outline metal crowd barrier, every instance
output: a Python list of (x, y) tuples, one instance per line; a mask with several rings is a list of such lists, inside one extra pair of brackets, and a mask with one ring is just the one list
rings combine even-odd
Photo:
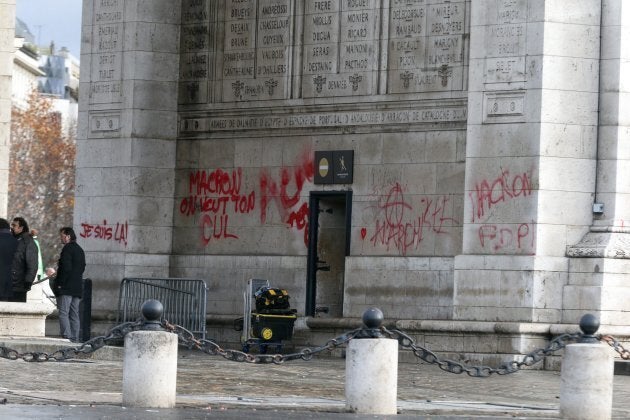
[(206, 339), (206, 316), (207, 286), (203, 280), (195, 279), (167, 278), (123, 278), (120, 287), (118, 311), (118, 324), (142, 319), (141, 307), (146, 300), (153, 299), (160, 301), (164, 307), (162, 319), (183, 327), (202, 339)]

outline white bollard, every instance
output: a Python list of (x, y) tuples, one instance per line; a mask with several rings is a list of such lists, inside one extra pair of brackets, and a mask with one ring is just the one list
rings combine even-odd
[(614, 362), (611, 349), (606, 345), (599, 343), (579, 343), (566, 346), (561, 369), (560, 414), (561, 418), (580, 420), (591, 420), (610, 419), (612, 414), (613, 377), (614, 373)]
[(176, 400), (177, 358), (178, 335), (165, 331), (145, 330), (132, 332), (127, 334), (124, 341), (123, 382), (123, 405), (136, 407), (171, 408), (175, 406)]
[(397, 414), (397, 380), (398, 358), (398, 341), (393, 339), (379, 338), (357, 338), (349, 342), (346, 354), (346, 376), (345, 389), (347, 410), (355, 413), (385, 415)]

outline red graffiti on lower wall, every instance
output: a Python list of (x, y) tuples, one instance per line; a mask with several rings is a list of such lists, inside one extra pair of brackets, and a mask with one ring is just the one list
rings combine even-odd
[(294, 227), (299, 230), (303, 230), (304, 234), (304, 241), (305, 245), (308, 245), (308, 232), (307, 225), (308, 227), (309, 209), (307, 203), (303, 203), (299, 210), (295, 212), (291, 212), (289, 216), (288, 222), (291, 227)]
[(513, 174), (508, 170), (502, 170), (500, 174), (495, 179), (489, 180), (485, 179), (477, 183), (474, 190), (469, 192), (469, 196), (471, 204), (471, 222), (487, 219), (486, 213), (496, 206), (514, 200), (521, 200), (532, 196), (533, 189), (531, 178), (531, 173), (526, 172)]
[[(243, 185), (243, 168), (204, 170), (196, 170), (189, 173), (187, 196), (183, 197), (179, 203), (179, 213), (188, 218), (200, 213), (199, 220), (200, 235), (203, 246), (207, 246), (210, 242), (225, 239), (239, 239), (237, 233), (230, 228), (230, 218), (235, 215), (245, 215), (253, 212), (259, 202), (260, 224), (267, 223), (267, 214), (273, 202), (283, 222), (292, 228), (303, 232), (305, 246), (308, 242), (308, 223), (309, 211), (308, 204), (302, 201), (302, 193), (307, 182), (313, 182), (314, 171), (311, 151), (306, 151), (299, 159), (295, 166), (280, 167), (278, 178), (272, 177), (270, 169), (261, 168), (259, 179), (259, 192), (253, 190), (247, 191)], [(257, 202), (257, 193), (260, 198)]]
[(307, 203), (300, 204), (301, 194), (306, 183), (312, 182), (314, 175), (314, 168), (311, 156), (312, 152), (308, 151), (301, 156), (298, 164), (293, 167), (285, 167), (280, 169), (280, 180), (279, 182), (271, 176), (268, 170), (262, 170), (260, 177), (260, 220), (263, 225), (266, 221), (267, 213), (269, 204), (273, 202), (278, 210), (283, 221), (293, 228), (304, 231), (304, 244), (308, 245), (308, 220), (309, 212)]
[(229, 214), (213, 214), (205, 213), (201, 218), (200, 224), (202, 244), (203, 243), (205, 247), (212, 239), (238, 238), (238, 236), (228, 232), (228, 222)]
[(181, 199), (179, 209), (180, 213), (186, 216), (192, 216), (199, 212), (201, 215), (199, 225), (201, 242), (205, 247), (213, 240), (239, 238), (236, 234), (229, 232), (229, 220), (230, 214), (247, 214), (254, 210), (256, 201), (256, 196), (254, 191), (240, 193), (243, 176), (241, 167), (231, 170), (224, 170), (219, 168), (212, 171), (200, 170), (189, 173), (188, 190), (189, 195)]
[(128, 231), (128, 222), (118, 223), (114, 226), (113, 224), (109, 224), (104, 219), (102, 224), (97, 224), (81, 223), (81, 228), (80, 237), (85, 238), (91, 238), (109, 241), (111, 240), (127, 245)]
[[(396, 182), (390, 189), (386, 196), (380, 197), (377, 207), (379, 214), (375, 222), (376, 226), (373, 234), (368, 240), (375, 246), (383, 246), (388, 250), (392, 248), (397, 249), (401, 255), (406, 255), (409, 251), (418, 247), (422, 242), (427, 233), (438, 235), (450, 233), (448, 228), (460, 223), (450, 216), (449, 196), (424, 197), (420, 198), (420, 206), (412, 206), (405, 197), (402, 186)], [(363, 228), (360, 233), (363, 240), (367, 235), (367, 229)]]
[(517, 225), (499, 224), (484, 224), (478, 227), (478, 235), (480, 244), (482, 248), (492, 250), (493, 252), (502, 251), (507, 251), (511, 252), (518, 251), (524, 252), (528, 254), (533, 254), (535, 250), (535, 224), (533, 223), (522, 223)]

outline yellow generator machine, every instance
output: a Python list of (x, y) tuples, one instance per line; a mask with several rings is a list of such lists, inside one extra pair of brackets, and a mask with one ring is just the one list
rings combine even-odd
[(244, 294), (244, 315), (242, 321), (234, 324), (242, 327), (241, 341), (244, 352), (249, 352), (252, 346), (259, 346), (259, 353), (266, 353), (269, 347), (274, 346), (277, 353), (282, 352), (282, 341), (292, 339), (294, 324), (297, 317), (296, 310), (290, 308), (288, 291), (280, 288), (271, 287), (268, 280), (258, 279), (249, 279)]

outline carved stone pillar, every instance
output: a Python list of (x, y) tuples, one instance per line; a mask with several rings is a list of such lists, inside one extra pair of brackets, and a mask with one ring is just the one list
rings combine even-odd
[(0, 32), (0, 217), (6, 217), (8, 200), (9, 149), (10, 145), (11, 94), (12, 74), (15, 30), (14, 26), (15, 20), (15, 0), (0, 0)]
[(564, 306), (563, 321), (574, 322), (586, 311), (593, 312), (599, 316), (602, 324), (623, 325), (627, 323), (626, 313), (630, 290), (626, 276), (630, 269), (630, 185), (627, 180), (630, 173), (630, 100), (629, 96), (630, 74), (625, 67), (630, 57), (627, 43), (630, 39), (630, 4), (621, 0), (603, 0), (602, 8), (599, 115), (596, 191), (594, 199), (594, 220), (589, 232), (576, 245), (568, 247), (566, 255), (571, 256), (569, 282), (563, 295)]

